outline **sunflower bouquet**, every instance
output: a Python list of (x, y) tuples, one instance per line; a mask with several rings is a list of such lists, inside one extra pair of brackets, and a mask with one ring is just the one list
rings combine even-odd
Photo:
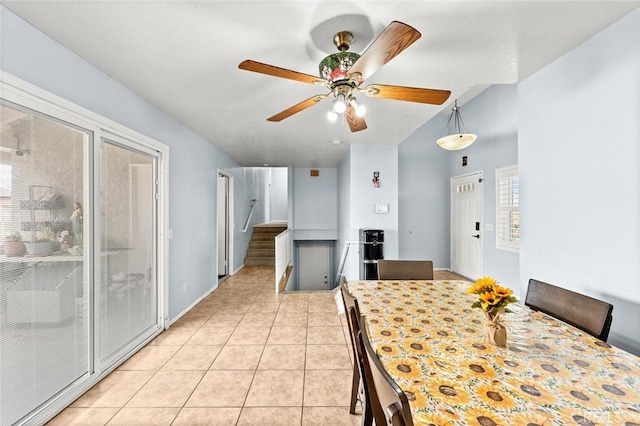
[(511, 312), (507, 307), (508, 304), (518, 302), (510, 288), (503, 287), (498, 284), (497, 280), (491, 277), (483, 277), (479, 279), (467, 289), (467, 293), (472, 294), (476, 294), (480, 297), (472, 304), (472, 308), (481, 308), (487, 319), (485, 326), (485, 340), (493, 344), (500, 346), (506, 345), (506, 330), (499, 320), (502, 313)]
[(485, 312), (491, 315), (498, 314), (504, 312), (511, 312), (505, 307), (509, 304), (518, 301), (510, 288), (500, 286), (494, 278), (490, 277), (481, 277), (467, 289), (467, 294), (479, 294), (479, 299), (472, 304), (472, 308), (480, 308)]

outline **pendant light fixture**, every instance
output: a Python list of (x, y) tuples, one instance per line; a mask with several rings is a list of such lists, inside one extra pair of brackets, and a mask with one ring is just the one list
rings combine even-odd
[[(448, 120), (442, 137), (437, 140), (437, 144), (442, 148), (446, 150), (451, 150), (451, 151), (464, 149), (472, 144), (476, 139), (478, 135), (467, 133), (465, 133), (464, 125), (462, 120), (456, 98), (454, 102), (454, 106)], [(447, 135), (448, 129), (453, 117), (453, 130), (454, 133)]]

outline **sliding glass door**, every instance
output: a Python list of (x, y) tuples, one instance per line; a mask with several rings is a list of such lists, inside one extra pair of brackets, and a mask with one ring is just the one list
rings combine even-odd
[(12, 425), (90, 372), (90, 326), (87, 307), (90, 296), (90, 235), (85, 231), (91, 222), (87, 218), (89, 178), (88, 159), (93, 133), (67, 123), (12, 104), (2, 104), (0, 110), (2, 127), (0, 141), (0, 232), (2, 249), (0, 259), (0, 425)]
[(37, 89), (36, 95), (8, 83), (0, 76), (0, 242), (0, 425), (41, 424), (76, 399), (163, 328), (164, 299), (160, 284), (166, 274), (157, 260), (166, 252), (158, 237), (167, 209), (159, 209), (160, 168), (166, 172), (166, 147), (150, 139)]
[(146, 336), (158, 329), (158, 303), (156, 279), (156, 156), (109, 139), (103, 139), (101, 146), (101, 237), (104, 254), (101, 258), (100, 319), (101, 328), (100, 357), (101, 362), (116, 354), (133, 342)]

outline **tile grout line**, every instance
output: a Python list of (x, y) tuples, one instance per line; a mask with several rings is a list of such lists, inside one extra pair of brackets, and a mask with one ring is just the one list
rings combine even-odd
[[(244, 410), (252, 386), (257, 374), (258, 368), (262, 359), (268, 340), (273, 328), (273, 323), (265, 341), (259, 358), (255, 368), (253, 371), (254, 372), (253, 377), (250, 383), (245, 396), (243, 402), (240, 412), (236, 421), (236, 426), (240, 421), (240, 419)], [(281, 305), (278, 301), (278, 308), (276, 311), (276, 317)], [(275, 315), (274, 317), (274, 324), (275, 322)]]
[[(208, 368), (207, 368), (187, 397), (174, 418), (171, 423), (172, 425), (176, 420), (180, 414), (184, 409), (189, 400), (206, 375), (209, 370)], [(204, 324), (210, 320), (216, 312), (217, 313), (221, 308), (217, 308), (214, 312), (210, 314), (208, 318), (199, 326), (194, 334), (182, 344), (180, 349), (176, 353), (186, 346), (189, 340), (200, 330), (204, 328)], [(209, 369), (220, 353), (220, 350), (211, 362)], [(158, 369), (156, 373), (160, 371), (162, 367), (168, 363), (175, 354), (164, 364), (160, 369)], [(183, 370), (186, 371), (195, 371), (193, 370)]]
[(300, 424), (302, 426), (304, 420), (305, 404), (306, 379), (307, 373), (307, 357), (309, 344), (308, 340), (309, 336), (309, 303), (307, 306), (307, 321), (305, 329), (306, 329), (305, 348), (305, 359), (303, 373), (303, 377), (302, 400), (302, 404)]
[[(185, 407), (185, 406), (195, 390), (202, 381), (206, 375), (206, 369), (205, 371), (185, 400), (173, 419), (170, 424), (174, 424), (176, 420)], [(204, 324), (213, 316), (214, 312), (199, 326), (194, 334), (182, 344), (181, 348), (159, 369), (158, 369), (156, 373), (160, 371), (162, 367), (168, 363), (180, 350), (186, 346), (186, 344), (190, 339), (194, 335), (201, 329), (202, 329)], [(216, 357), (217, 359), (217, 354)]]
[[(118, 415), (126, 406), (144, 387), (147, 384), (151, 381), (162, 368), (165, 365), (186, 345), (182, 344), (178, 350), (161, 366), (153, 372), (152, 376), (131, 396), (106, 424), (107, 425)], [(180, 409), (171, 423), (173, 423), (179, 414), (183, 407), (180, 407)], [(150, 371), (148, 370), (120, 370), (123, 371)], [(144, 347), (160, 346), (162, 345), (152, 345), (148, 344)], [(166, 346), (179, 346), (177, 345), (163, 345)], [(149, 408), (156, 408), (154, 407), (146, 407)], [(195, 330), (199, 330), (200, 327)], [(133, 408), (138, 408), (136, 407), (130, 407)], [(188, 341), (190, 339), (190, 338), (186, 340)], [(186, 405), (186, 400), (185, 403)], [(184, 408), (184, 403), (183, 406)]]

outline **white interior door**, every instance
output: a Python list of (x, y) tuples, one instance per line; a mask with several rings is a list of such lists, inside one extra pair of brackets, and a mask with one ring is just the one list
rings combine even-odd
[(476, 279), (482, 276), (483, 253), (482, 248), (482, 171), (471, 174), (452, 178), (451, 193), (451, 219), (452, 229), (451, 244), (452, 248), (451, 259), (452, 271), (471, 279)]
[(217, 200), (217, 263), (218, 277), (220, 278), (229, 275), (229, 177), (219, 172), (218, 177)]
[(328, 243), (310, 243), (299, 246), (299, 290), (303, 291), (320, 290), (329, 290), (330, 258), (330, 248)]

